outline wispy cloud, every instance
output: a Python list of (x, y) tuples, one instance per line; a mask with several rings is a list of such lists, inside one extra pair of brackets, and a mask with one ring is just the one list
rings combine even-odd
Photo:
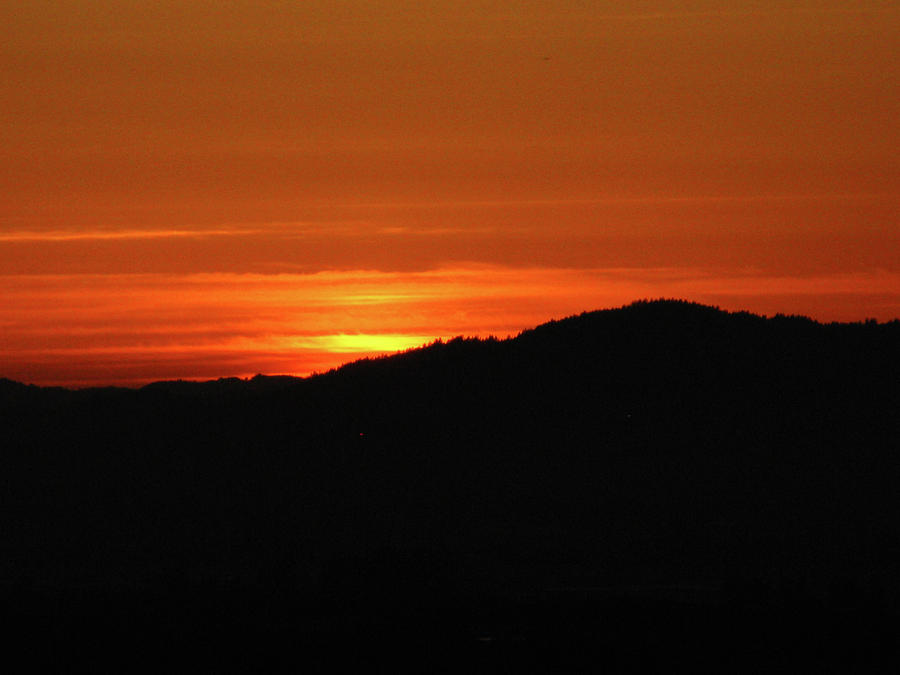
[(720, 195), (711, 194), (595, 196), (591, 198), (413, 201), (360, 205), (334, 203), (326, 207), (307, 207), (295, 220), (223, 223), (204, 227), (197, 225), (87, 228), (0, 227), (0, 270), (7, 274), (75, 273), (154, 273), (182, 275), (199, 272), (306, 272), (366, 269), (412, 271), (454, 266), (456, 260), (522, 268), (697, 267), (714, 263), (724, 267), (759, 267), (785, 275), (814, 270), (833, 272), (883, 267), (896, 269), (896, 228), (889, 227), (898, 207), (897, 196), (874, 193), (823, 194), (807, 193)]
[(780, 16), (795, 15), (833, 15), (883, 13), (896, 13), (900, 8), (894, 6), (859, 3), (854, 6), (843, 5), (798, 7), (794, 6), (780, 6), (732, 7), (720, 9), (700, 10), (653, 11), (629, 13), (614, 13), (599, 14), (582, 13), (583, 18), (604, 21), (655, 21), (681, 19), (716, 17)]
[(103, 230), (83, 230), (13, 231), (0, 234), (0, 242), (10, 243), (23, 242), (61, 242), (173, 239), (247, 236), (259, 234), (263, 231), (257, 228), (237, 228), (233, 229), (129, 229)]
[(291, 238), (326, 233), (330, 236), (356, 233), (368, 224), (360, 220), (344, 221), (278, 221), (263, 223), (253, 223), (219, 227), (145, 228), (130, 228), (126, 227), (97, 229), (87, 228), (70, 229), (20, 230), (11, 229), (0, 233), (0, 243), (20, 243), (106, 241), (230, 238), (253, 237), (282, 237)]
[(605, 195), (581, 198), (461, 200), (397, 201), (373, 202), (351, 202), (332, 204), (320, 208), (355, 210), (382, 209), (413, 209), (436, 210), (476, 207), (496, 208), (519, 207), (536, 207), (649, 204), (683, 204), (797, 202), (820, 201), (854, 201), (880, 199), (897, 199), (895, 194), (868, 192), (840, 192), (817, 193), (798, 192), (794, 193), (718, 194), (666, 195), (649, 194), (639, 195)]

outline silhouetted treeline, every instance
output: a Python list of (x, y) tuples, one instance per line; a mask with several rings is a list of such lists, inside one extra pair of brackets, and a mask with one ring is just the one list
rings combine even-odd
[(123, 641), (145, 634), (190, 643), (239, 635), (258, 645), (295, 645), (296, 664), (308, 664), (325, 638), (389, 646), (406, 634), (469, 666), (539, 661), (551, 669), (576, 668), (574, 652), (589, 654), (615, 673), (686, 662), (720, 668), (725, 658), (764, 666), (789, 658), (845, 666), (897, 657), (891, 638), (900, 604), (900, 459), (897, 442), (900, 399), (900, 322), (823, 325), (801, 317), (761, 317), (677, 301), (655, 301), (553, 321), (508, 340), (454, 339), (386, 358), (360, 361), (316, 377), (157, 383), (141, 389), (49, 390), (0, 380), (0, 410), (5, 428), (1, 465), (5, 493), (0, 574), (9, 613), (30, 634), (78, 635), (85, 625), (102, 626)]

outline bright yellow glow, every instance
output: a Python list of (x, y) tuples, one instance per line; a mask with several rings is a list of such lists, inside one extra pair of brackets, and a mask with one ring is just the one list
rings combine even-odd
[(339, 334), (337, 335), (325, 335), (312, 339), (308, 338), (296, 341), (299, 347), (304, 348), (317, 347), (325, 351), (338, 354), (353, 353), (366, 353), (371, 354), (395, 352), (421, 346), (431, 339), (426, 336), (392, 335), (388, 334)]

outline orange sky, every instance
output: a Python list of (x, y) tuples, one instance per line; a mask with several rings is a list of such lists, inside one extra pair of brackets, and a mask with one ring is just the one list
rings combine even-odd
[(765, 313), (804, 313), (823, 320), (900, 317), (900, 3), (885, 1), (690, 1), (484, 0), (471, 2), (335, 0), (274, 1), (138, 0), (0, 1), (0, 310), (0, 375), (30, 382), (81, 385), (321, 370), (362, 354), (402, 348), (461, 333), (504, 336), (548, 319), (646, 297), (679, 297)]

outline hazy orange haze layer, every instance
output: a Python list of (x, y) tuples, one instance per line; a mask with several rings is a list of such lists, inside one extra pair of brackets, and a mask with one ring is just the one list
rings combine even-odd
[(92, 275), (21, 276), (1, 278), (8, 299), (0, 313), (3, 327), (1, 371), (9, 377), (32, 382), (83, 385), (103, 383), (136, 384), (162, 378), (210, 378), (226, 375), (250, 376), (258, 372), (303, 374), (324, 370), (357, 357), (418, 346), (437, 338), (457, 335), (506, 336), (547, 319), (577, 312), (586, 307), (619, 305), (636, 297), (691, 297), (732, 308), (749, 308), (759, 311), (814, 309), (827, 318), (853, 318), (860, 302), (883, 307), (885, 315), (900, 309), (900, 273), (793, 278), (752, 275), (723, 277), (696, 270), (676, 269), (586, 270), (475, 267), (392, 273), (357, 271), (298, 274)]

